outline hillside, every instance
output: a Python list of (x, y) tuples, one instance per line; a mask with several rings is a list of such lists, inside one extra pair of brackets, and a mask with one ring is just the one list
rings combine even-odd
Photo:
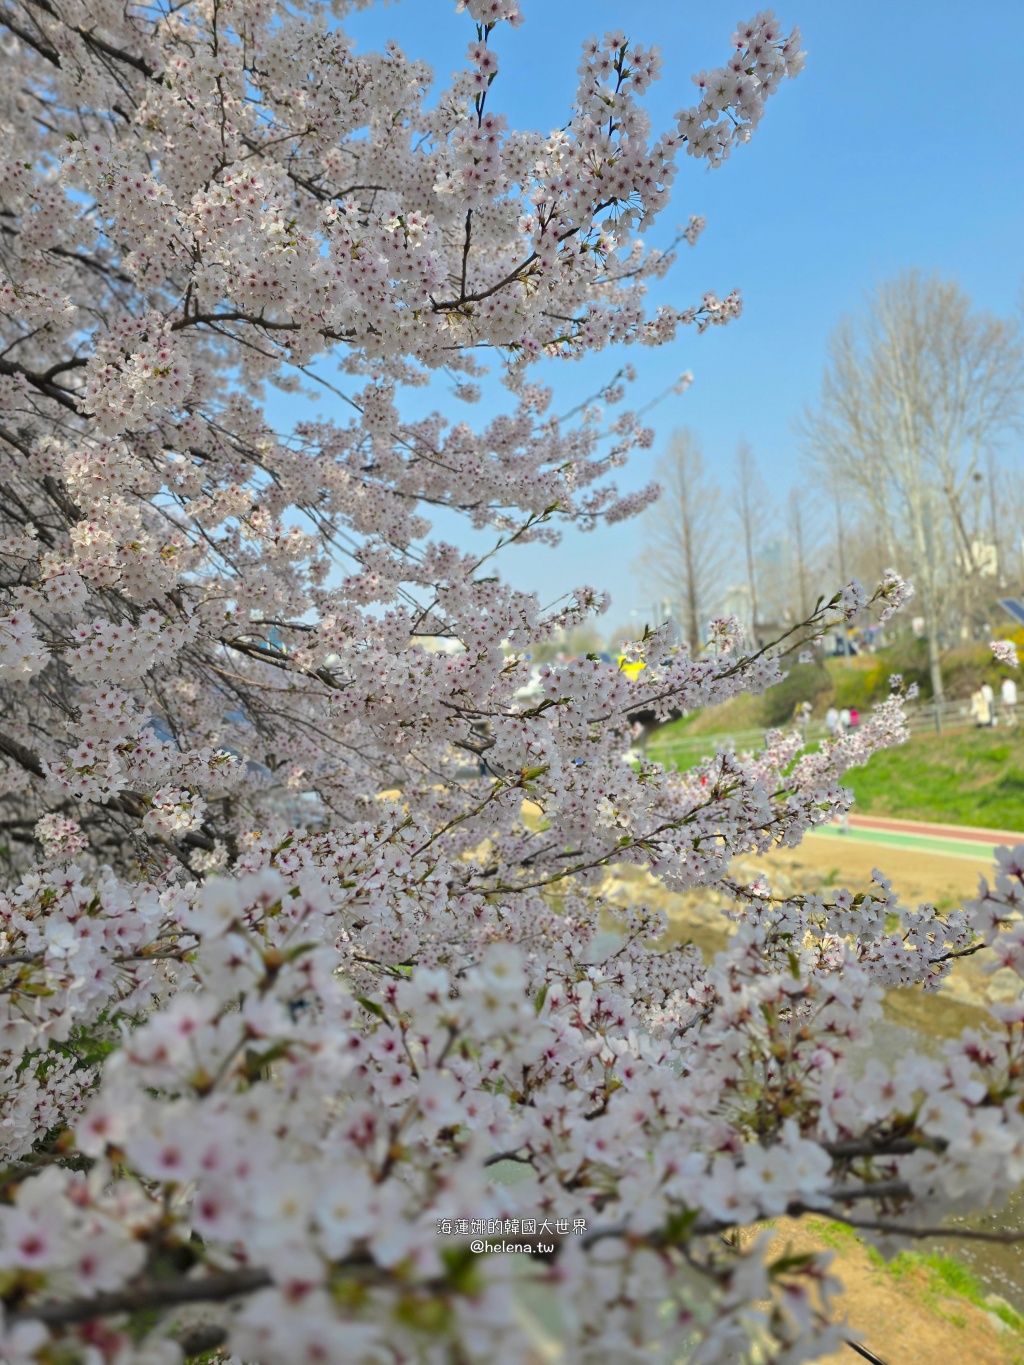
[[(814, 718), (821, 719), (830, 705), (857, 709), (864, 712), (888, 696), (890, 675), (898, 672), (907, 684), (917, 684), (922, 700), (930, 700), (931, 693), (924, 642), (913, 640), (893, 645), (877, 653), (791, 666), (785, 679), (759, 697), (744, 695), (730, 702), (695, 713), (665, 729), (666, 736), (735, 733), (789, 724), (798, 705), (810, 701)], [(995, 662), (987, 645), (978, 643), (947, 652), (942, 661), (946, 698), (953, 700), (967, 699), (984, 680), (996, 687), (1006, 670)], [(1009, 635), (1024, 651), (1024, 631)]]
[[(1024, 832), (1024, 725), (1011, 730), (961, 730), (914, 735), (905, 746), (876, 754), (864, 768), (849, 770), (843, 782), (855, 793), (857, 812)], [(649, 756), (665, 763), (691, 764), (713, 748), (713, 738), (682, 722), (667, 727), (650, 741)], [(758, 743), (758, 734), (738, 727), (730, 735), (737, 747)]]
[(844, 781), (855, 792), (858, 812), (1024, 832), (1024, 734), (1019, 726), (1014, 730), (967, 730), (915, 736), (903, 747), (878, 754), (863, 768), (850, 771)]

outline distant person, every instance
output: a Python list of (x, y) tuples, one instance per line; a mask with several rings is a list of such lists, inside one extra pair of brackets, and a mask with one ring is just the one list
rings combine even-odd
[(807, 729), (811, 711), (811, 704), (805, 700), (796, 704), (793, 715), (793, 722), (802, 732), (804, 744), (807, 740)]
[(827, 711), (825, 717), (825, 722), (826, 728), (829, 738), (835, 739), (839, 723), (839, 712), (835, 706), (830, 706)]
[(840, 729), (843, 734), (847, 733), (851, 727), (851, 713), (848, 708), (844, 708), (840, 711), (839, 720)]
[(971, 713), (977, 727), (987, 727), (991, 725), (991, 707), (986, 697), (984, 688), (979, 688), (971, 697)]
[(860, 721), (859, 712), (855, 707), (850, 707), (850, 729), (855, 730), (859, 725)]
[(1004, 720), (1007, 726), (1012, 727), (1016, 725), (1017, 691), (1016, 680), (1006, 675), (1001, 682), (1001, 698)]
[(995, 696), (993, 688), (988, 682), (983, 682), (981, 689), (988, 707), (989, 718), (987, 724), (992, 727), (996, 722), (995, 706)]

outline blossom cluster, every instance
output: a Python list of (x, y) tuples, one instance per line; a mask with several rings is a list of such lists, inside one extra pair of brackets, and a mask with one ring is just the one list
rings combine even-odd
[(1011, 640), (991, 641), (990, 647), (996, 662), (1012, 668), (1019, 668), (1019, 659), (1016, 645)]
[[(797, 1362), (835, 1347), (827, 1261), (768, 1262), (765, 1243), (720, 1235), (757, 1219), (817, 1210), (862, 1226), (908, 1227), (1002, 1198), (1024, 1173), (1023, 1008), (1000, 1006), (992, 1029), (895, 1068), (864, 1059), (887, 989), (937, 990), (959, 955), (980, 948), (1021, 975), (1024, 850), (1005, 854), (995, 884), (962, 912), (901, 905), (880, 872), (868, 888), (797, 897), (734, 878), (736, 858), (790, 845), (849, 808), (844, 772), (906, 736), (900, 687), (863, 725), (811, 752), (779, 730), (755, 753), (720, 752), (685, 773), (624, 759), (638, 712), (660, 719), (777, 684), (788, 656), (860, 610), (895, 611), (910, 590), (893, 574), (872, 594), (851, 583), (782, 640), (749, 654), (735, 620), (719, 619), (699, 657), (655, 629), (626, 650), (640, 671), (590, 657), (543, 667), (531, 692), (531, 650), (606, 609), (607, 598), (580, 584), (549, 609), (491, 573), (490, 560), (432, 536), (433, 508), (507, 542), (553, 542), (564, 523), (590, 529), (642, 511), (658, 490), (620, 495), (608, 477), (654, 437), (624, 404), (631, 366), (565, 417), (531, 365), (622, 344), (657, 345), (737, 316), (738, 294), (649, 311), (645, 292), (675, 258), (635, 240), (665, 208), (681, 150), (718, 165), (760, 122), (768, 96), (800, 68), (799, 42), (766, 11), (736, 30), (728, 63), (697, 78), (699, 101), (656, 137), (642, 102), (661, 65), (657, 50), (614, 32), (585, 42), (572, 107), (554, 134), (514, 130), (497, 108), (502, 53), (522, 18), (515, 0), (467, 0), (467, 64), (435, 95), (429, 70), (397, 47), (360, 53), (342, 27), (351, 6), (240, 0), (140, 6), (93, 0), (0, 19), (11, 76), (0, 90), (2, 147), (0, 754), (5, 866), (0, 912), (0, 1355), (17, 1365), (171, 1365), (218, 1349), (252, 1363), (531, 1360), (535, 1314), (555, 1315), (568, 1360), (733, 1362), (756, 1340), (765, 1359)], [(726, 896), (729, 937), (716, 956), (664, 945), (665, 921), (643, 905), (612, 916), (601, 891), (611, 867), (645, 866), (668, 888)], [(586, 1228), (531, 1254), (529, 1286), (510, 1262), (435, 1232), (473, 1219)], [(401, 392), (445, 370), (462, 401), (476, 401), (489, 354), (509, 397), (486, 423), (403, 413)], [(306, 401), (325, 352), (339, 361), (341, 418), (318, 420)], [(263, 408), (268, 383), (303, 398), (293, 430), (277, 432)], [(679, 237), (693, 246), (704, 223), (694, 215)]]

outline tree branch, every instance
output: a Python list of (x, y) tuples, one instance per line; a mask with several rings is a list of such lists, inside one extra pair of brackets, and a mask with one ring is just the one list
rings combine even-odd
[(175, 1280), (148, 1282), (86, 1298), (47, 1300), (9, 1315), (7, 1320), (10, 1325), (36, 1320), (50, 1326), (70, 1326), (104, 1316), (204, 1302), (222, 1302), (269, 1287), (274, 1282), (268, 1271), (258, 1269), (247, 1269), (211, 1274), (199, 1279), (182, 1278)]

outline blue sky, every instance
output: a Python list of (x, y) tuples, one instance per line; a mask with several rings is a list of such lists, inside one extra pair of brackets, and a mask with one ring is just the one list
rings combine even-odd
[[(907, 266), (954, 276), (982, 307), (1008, 314), (1020, 305), (1024, 272), (1024, 194), (1015, 73), (1024, 44), (1024, 1), (984, 0), (970, 8), (944, 0), (857, 0), (785, 0), (774, 7), (785, 26), (800, 24), (808, 57), (805, 72), (775, 95), (753, 140), (716, 172), (685, 158), (675, 183), (673, 202), (651, 239), (663, 243), (694, 212), (709, 223), (696, 249), (686, 250), (660, 290), (675, 303), (694, 302), (705, 289), (743, 291), (745, 312), (738, 321), (698, 336), (691, 331), (660, 351), (635, 348), (624, 354), (641, 372), (630, 407), (657, 393), (688, 368), (695, 374), (694, 387), (651, 412), (659, 440), (619, 481), (631, 488), (648, 481), (659, 448), (673, 427), (687, 425), (699, 434), (710, 462), (726, 481), (738, 439), (749, 439), (771, 486), (781, 495), (799, 478), (793, 424), (819, 384), (829, 334), (842, 316), (860, 308), (866, 291)], [(515, 125), (550, 129), (564, 122), (574, 89), (580, 41), (591, 33), (621, 27), (633, 39), (661, 46), (665, 72), (646, 100), (656, 127), (668, 126), (676, 109), (693, 102), (692, 72), (724, 63), (735, 23), (755, 11), (738, 0), (520, 0), (526, 23), (495, 36), (501, 69), (490, 100)], [(613, 592), (612, 626), (652, 598), (632, 569), (643, 542), (642, 524), (636, 521), (588, 535), (571, 533), (556, 551), (530, 547), (502, 556), (502, 572), (550, 601), (571, 584), (588, 582)], [(394, 36), (408, 54), (427, 59), (441, 82), (462, 62), (473, 24), (447, 0), (406, 0), (351, 17), (344, 25), (363, 50)], [(607, 353), (586, 364), (544, 367), (563, 409), (613, 371), (617, 358)], [(475, 412), (456, 403), (459, 418)]]

